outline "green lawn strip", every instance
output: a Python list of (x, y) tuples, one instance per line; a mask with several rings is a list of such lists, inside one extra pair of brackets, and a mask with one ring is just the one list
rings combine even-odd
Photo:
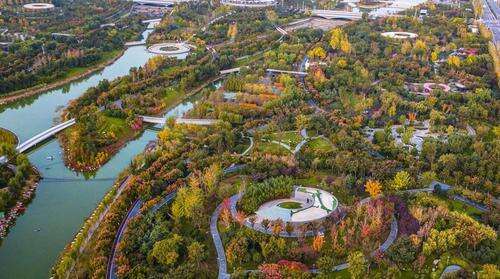
[(484, 213), (477, 209), (462, 202), (445, 197), (439, 197), (440, 200), (444, 201), (447, 205), (448, 209), (451, 211), (457, 211), (469, 215), (470, 217), (479, 218)]
[(102, 133), (113, 133), (116, 138), (120, 138), (127, 134), (131, 133), (131, 129), (126, 123), (125, 119), (118, 118), (106, 116), (102, 116), (105, 121), (103, 126), (99, 127), (99, 132)]
[(178, 102), (185, 97), (185, 93), (183, 92), (181, 92), (171, 87), (170, 87), (166, 89), (165, 92), (163, 99), (163, 103), (164, 103), (166, 107), (170, 107), (177, 103)]
[[(63, 79), (82, 74), (86, 71), (87, 71), (92, 67), (110, 60), (116, 57), (122, 50), (120, 49), (116, 49), (118, 50), (114, 50), (103, 53), (101, 59), (95, 62), (90, 65), (82, 67), (73, 67), (68, 69), (64, 75), (59, 79)], [(58, 79), (59, 80), (54, 80), (56, 81), (60, 80)]]
[(287, 202), (283, 202), (277, 205), (279, 206), (279, 207), (287, 209), (298, 209), (302, 208), (302, 204), (298, 202), (289, 201)]
[(288, 131), (284, 132), (280, 132), (268, 134), (263, 137), (271, 140), (275, 140), (284, 143), (288, 145), (293, 149), (298, 144), (302, 141), (302, 138), (298, 131)]
[(257, 142), (253, 151), (254, 152), (262, 153), (266, 153), (274, 155), (285, 156), (289, 154), (290, 154), (290, 152), (282, 146), (278, 144), (270, 142), (264, 142), (260, 141), (258, 142)]
[(328, 152), (328, 151), (332, 150), (332, 146), (331, 145), (326, 139), (320, 137), (311, 140), (307, 143), (307, 147), (308, 147), (316, 151)]

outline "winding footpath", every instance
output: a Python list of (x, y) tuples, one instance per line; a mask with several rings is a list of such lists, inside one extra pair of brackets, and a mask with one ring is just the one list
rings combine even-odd
[(117, 232), (117, 234), (113, 243), (112, 248), (111, 256), (108, 262), (106, 277), (108, 279), (113, 279), (117, 278), (116, 273), (116, 262), (115, 262), (117, 247), (118, 244), (121, 240), (128, 223), (132, 218), (138, 215), (143, 202), (139, 199), (135, 201), (135, 202), (132, 208), (128, 212), (126, 218), (122, 222)]
[[(139, 211), (144, 203), (139, 199), (135, 201), (135, 202), (131, 209), (128, 212), (125, 219), (122, 222), (118, 230), (112, 247), (112, 251), (111, 256), (108, 262), (106, 277), (108, 279), (114, 279), (118, 278), (116, 274), (116, 257), (117, 247), (122, 238), (125, 231), (130, 220), (135, 217), (143, 213)], [(156, 213), (160, 208), (169, 203), (175, 198), (176, 192), (174, 191), (166, 196), (160, 201), (151, 207), (148, 211), (148, 213)]]
[[(227, 272), (227, 261), (223, 244), (217, 227), (217, 223), (220, 215), (223, 208), (223, 202), (217, 206), (217, 207), (213, 213), (210, 220), (210, 232), (216, 249), (219, 275), (218, 276), (219, 279), (226, 279), (231, 277)], [(230, 198), (231, 203), (235, 203), (241, 197), (237, 194)]]

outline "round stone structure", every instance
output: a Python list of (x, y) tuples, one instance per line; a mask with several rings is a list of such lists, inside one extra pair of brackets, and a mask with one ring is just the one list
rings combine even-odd
[(185, 43), (159, 43), (153, 45), (148, 48), (148, 51), (155, 54), (165, 55), (170, 56), (174, 56), (182, 54), (186, 54), (190, 52), (193, 46), (189, 45)]
[(280, 199), (267, 202), (261, 205), (255, 213), (258, 221), (266, 219), (270, 221), (280, 220), (287, 223), (291, 223), (296, 225), (321, 220), (333, 213), (338, 207), (338, 201), (332, 194), (320, 189), (308, 187), (296, 186), (292, 196), (286, 199)]
[(380, 34), (384, 37), (386, 37), (396, 39), (413, 39), (418, 37), (418, 35), (414, 33), (408, 32), (397, 31), (395, 32), (385, 32)]
[(451, 89), (449, 85), (440, 83), (435, 83), (427, 82), (429, 83), (424, 83), (423, 87), (425, 92), (428, 93), (432, 92), (435, 89), (440, 89), (445, 92), (449, 92)]
[(30, 3), (23, 5), (23, 8), (27, 10), (36, 11), (42, 11), (54, 9), (55, 6), (53, 4), (49, 3)]
[(224, 5), (240, 7), (257, 8), (272, 6), (276, 5), (276, 0), (223, 0), (220, 2)]

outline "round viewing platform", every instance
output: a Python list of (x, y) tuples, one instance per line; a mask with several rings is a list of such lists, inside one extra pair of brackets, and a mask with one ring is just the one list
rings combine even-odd
[(398, 32), (385, 32), (380, 34), (384, 37), (396, 39), (413, 39), (418, 37), (418, 35), (414, 33), (408, 32), (402, 32), (396, 31)]
[(148, 48), (148, 51), (155, 54), (170, 56), (174, 56), (182, 54), (186, 54), (190, 52), (192, 47), (192, 46), (189, 45), (184, 43), (159, 43), (153, 45)]
[(29, 3), (29, 4), (22, 5), (24, 9), (32, 11), (44, 11), (54, 9), (55, 6), (53, 4), (49, 3)]
[(260, 207), (256, 212), (257, 219), (262, 220), (266, 219), (270, 221), (280, 220), (284, 222), (298, 225), (299, 224), (307, 223), (324, 219), (335, 211), (338, 207), (338, 200), (331, 194), (323, 190), (315, 188), (297, 186), (294, 190), (293, 195), (289, 198), (270, 201), (263, 204)]

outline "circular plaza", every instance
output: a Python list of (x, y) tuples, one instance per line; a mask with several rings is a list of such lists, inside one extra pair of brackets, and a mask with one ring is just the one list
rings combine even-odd
[(23, 5), (23, 6), (24, 9), (32, 11), (41, 11), (50, 10), (54, 8), (55, 7), (53, 4), (49, 3), (30, 3), (28, 4)]
[(191, 46), (187, 44), (183, 43), (159, 43), (153, 45), (148, 48), (148, 51), (152, 53), (161, 55), (172, 56), (189, 53), (191, 50)]
[(408, 32), (397, 31), (395, 32), (387, 32), (381, 33), (381, 36), (394, 39), (413, 39), (418, 37), (418, 35), (414, 33)]
[(255, 213), (258, 222), (265, 220), (273, 221), (280, 220), (284, 222), (297, 225), (325, 219), (338, 208), (338, 200), (331, 194), (323, 190), (315, 188), (296, 186), (290, 198), (274, 200), (262, 204)]

